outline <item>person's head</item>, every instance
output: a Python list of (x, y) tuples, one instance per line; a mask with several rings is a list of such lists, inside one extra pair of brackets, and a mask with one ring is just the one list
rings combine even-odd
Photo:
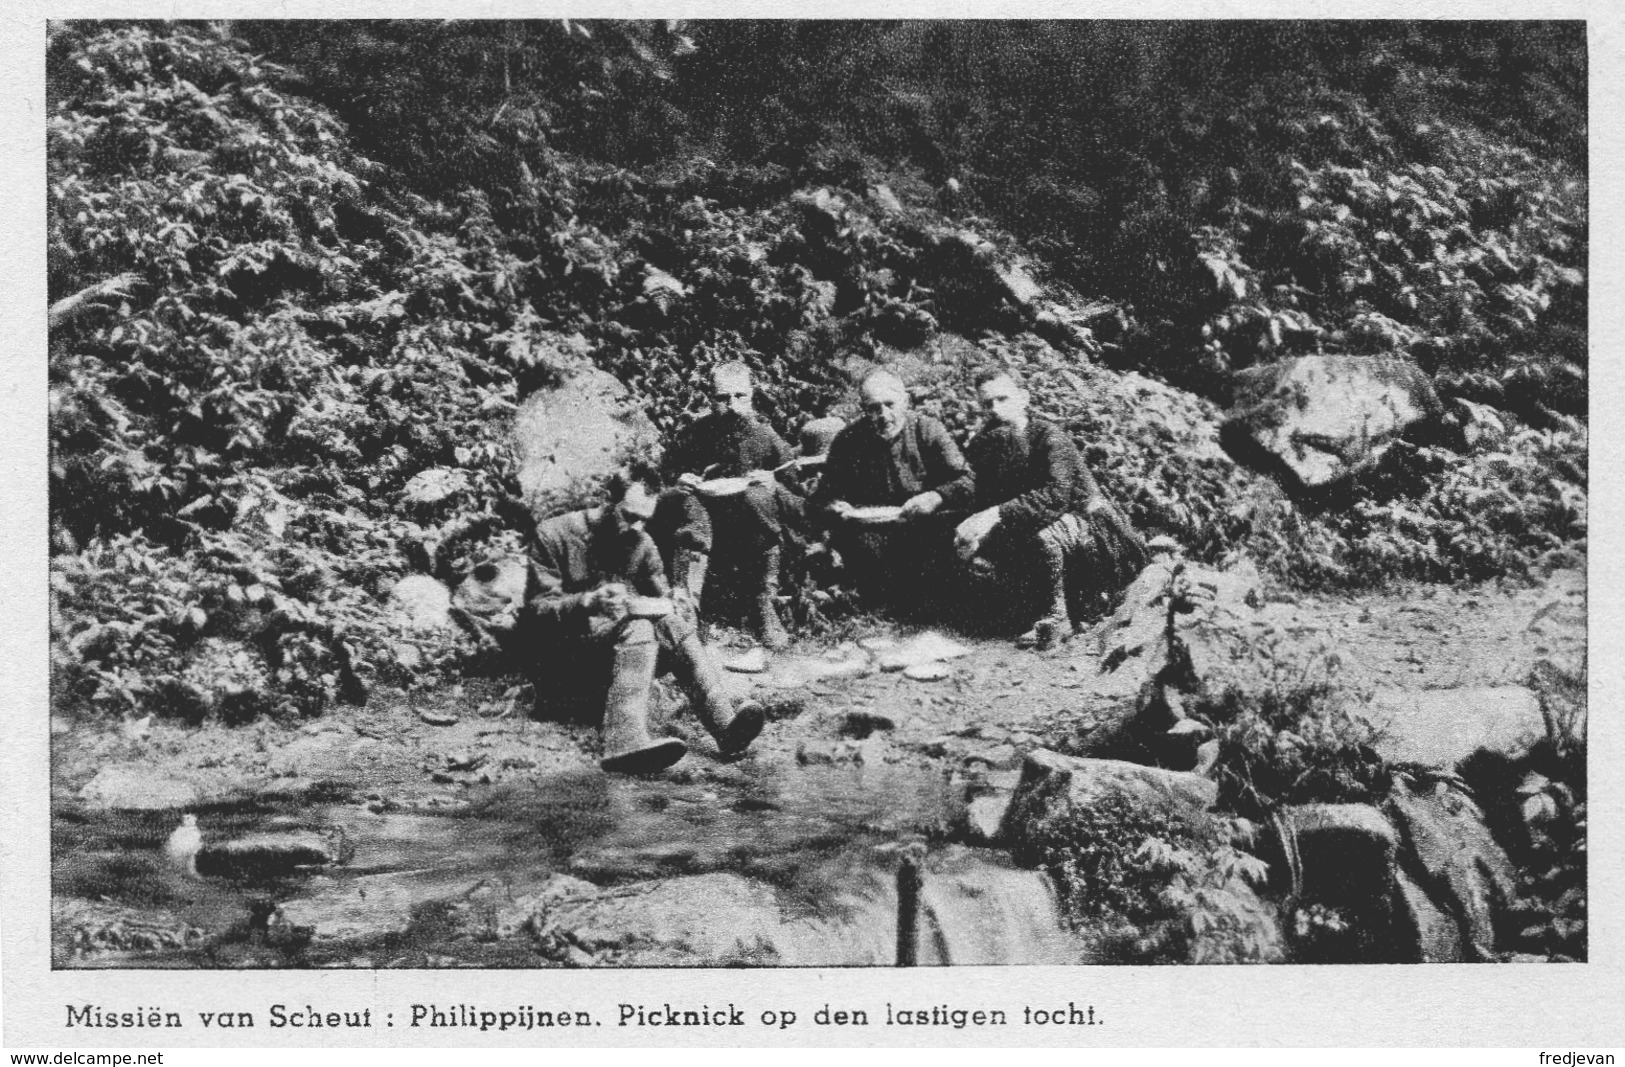
[(1013, 371), (993, 369), (982, 372), (976, 379), (979, 404), (984, 415), (990, 425), (1003, 424), (1019, 430), (1026, 425), (1029, 395)]
[(644, 525), (654, 514), (660, 491), (660, 479), (658, 471), (648, 462), (635, 461), (615, 473), (608, 482), (610, 513), (621, 532), (627, 534), (642, 530)]
[(866, 418), (878, 434), (885, 440), (892, 440), (902, 431), (909, 405), (906, 388), (896, 375), (884, 370), (876, 370), (864, 378), (860, 386), (860, 405)]
[(740, 415), (748, 415), (753, 411), (754, 388), (752, 373), (746, 364), (736, 361), (719, 364), (713, 370), (711, 376), (713, 406), (718, 413), (731, 412)]

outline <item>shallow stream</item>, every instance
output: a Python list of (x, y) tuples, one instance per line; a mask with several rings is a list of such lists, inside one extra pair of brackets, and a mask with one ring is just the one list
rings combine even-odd
[[(331, 785), (314, 797), (196, 809), (208, 859), (210, 846), (249, 834), (313, 830), (346, 841), (347, 862), (309, 872), (271, 871), (200, 877), (166, 855), (164, 844), (179, 823), (177, 812), (90, 812), (59, 806), (52, 824), (55, 898), (102, 899), (132, 924), (204, 931), (190, 942), (139, 951), (71, 951), (73, 936), (58, 913), (57, 958), (68, 966), (528, 966), (548, 963), (535, 945), (540, 933), (563, 931), (572, 954), (550, 961), (606, 965), (892, 965), (898, 955), (898, 869), (908, 854), (920, 864), (917, 953), (919, 964), (1081, 963), (1081, 944), (1061, 927), (1053, 892), (1043, 875), (1015, 868), (997, 851), (951, 843), (962, 787), (937, 770), (882, 765), (800, 766), (746, 761), (690, 780), (621, 778), (593, 771), (469, 788), (462, 803), (439, 810), (371, 810), (347, 786)], [(548, 899), (546, 922), (470, 933), (470, 900), (494, 914), (540, 894)], [(277, 938), (278, 922), (310, 928), (309, 938)], [(560, 875), (582, 880), (559, 896)]]

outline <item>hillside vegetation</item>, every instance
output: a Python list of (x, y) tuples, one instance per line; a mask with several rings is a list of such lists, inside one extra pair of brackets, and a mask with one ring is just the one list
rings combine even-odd
[[(1148, 533), (1171, 535), (1201, 560), (1248, 554), (1291, 587), (1354, 587), (1403, 578), (1446, 582), (1514, 574), (1585, 551), (1587, 227), (1585, 52), (1580, 24), (452, 22), (66, 23), (50, 29), (48, 133), (53, 640), (59, 701), (239, 721), (267, 711), (310, 715), (377, 684), (429, 683), (461, 668), (470, 650), (454, 638), (410, 634), (382, 605), (445, 517), (522, 524), (508, 430), (518, 406), (582, 354), (621, 380), (664, 432), (703, 408), (705, 368), (740, 357), (760, 370), (763, 410), (783, 433), (838, 403), (849, 386), (841, 364), (969, 338), (981, 358), (1031, 371), (1039, 408), (1077, 432), (1103, 485)], [(1440, 394), (1497, 409), (1509, 432), (1495, 448), (1432, 440), (1406, 445), (1340, 505), (1307, 510), (1231, 460), (1174, 448), (1165, 425), (1102, 384), (1132, 372), (1174, 387), (1180, 417), (1211, 421), (1235, 369), (1315, 351), (1404, 353), (1431, 375)], [(438, 467), (461, 472), (455, 515), (429, 517), (402, 495), (413, 476)], [(966, 264), (979, 257), (1022, 266), (1052, 298), (1043, 306), (1012, 299)], [(972, 425), (965, 367), (920, 397), (961, 434)]]

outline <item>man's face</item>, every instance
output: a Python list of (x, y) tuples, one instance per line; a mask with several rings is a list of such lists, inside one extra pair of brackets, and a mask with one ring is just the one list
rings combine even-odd
[(900, 386), (890, 382), (881, 381), (867, 384), (862, 391), (860, 403), (865, 416), (879, 435), (887, 441), (894, 439), (902, 430), (908, 408), (907, 394)]
[(712, 398), (715, 410), (719, 413), (731, 412), (741, 415), (749, 415), (753, 409), (753, 384), (748, 376), (735, 374), (713, 376)]
[(1025, 422), (1028, 397), (1011, 379), (1000, 377), (984, 383), (978, 389), (981, 408), (989, 424), (1001, 424), (1018, 427)]
[(645, 524), (655, 511), (657, 500), (657, 496), (641, 483), (635, 482), (628, 487), (624, 497), (615, 506), (616, 517), (622, 533), (628, 535), (642, 530)]

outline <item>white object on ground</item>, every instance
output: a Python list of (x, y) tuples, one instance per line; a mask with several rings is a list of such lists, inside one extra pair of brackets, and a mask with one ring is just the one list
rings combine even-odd
[(881, 655), (879, 664), (882, 671), (898, 671), (914, 665), (957, 658), (969, 654), (970, 648), (934, 631), (926, 631), (907, 640), (894, 649)]

